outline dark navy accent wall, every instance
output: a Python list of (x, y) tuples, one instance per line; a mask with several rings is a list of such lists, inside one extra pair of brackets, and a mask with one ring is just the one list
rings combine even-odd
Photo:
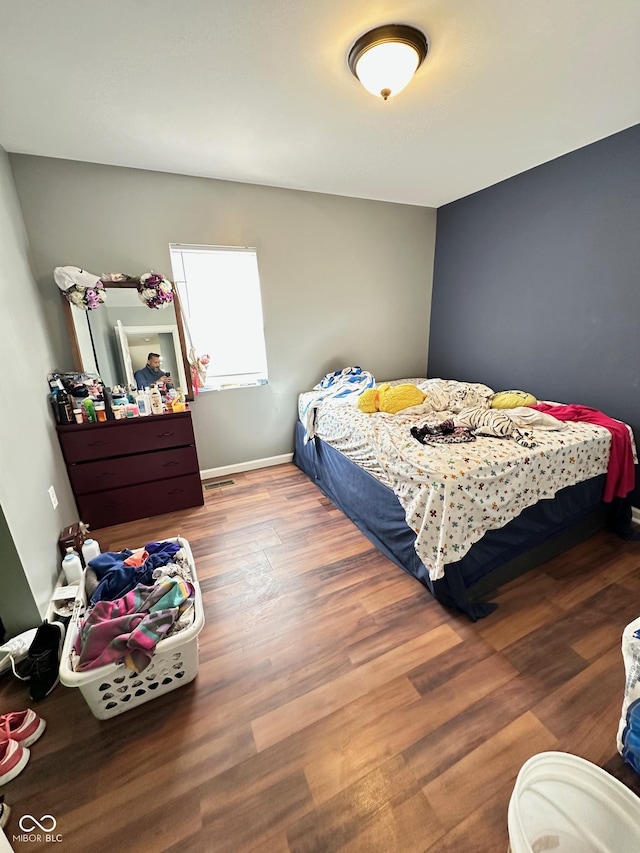
[(497, 390), (517, 388), (529, 391), (539, 398), (590, 405), (631, 424), (640, 443), (640, 127), (636, 126), (438, 209), (428, 368), (428, 375), (484, 382)]

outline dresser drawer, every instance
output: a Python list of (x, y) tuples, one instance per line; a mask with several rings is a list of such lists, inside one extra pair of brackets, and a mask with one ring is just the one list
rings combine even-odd
[(195, 444), (193, 429), (190, 415), (171, 414), (162, 416), (151, 416), (122, 421), (62, 428), (58, 430), (60, 442), (65, 460), (68, 464), (140, 453), (148, 451)]
[(193, 474), (150, 483), (77, 496), (77, 503), (81, 518), (94, 530), (100, 528), (136, 519), (154, 516), (204, 504), (203, 492), (199, 475)]
[(77, 495), (140, 484), (182, 475), (198, 473), (198, 460), (194, 447), (189, 446), (140, 454), (134, 456), (114, 458), (73, 464), (68, 467), (69, 478), (74, 492)]

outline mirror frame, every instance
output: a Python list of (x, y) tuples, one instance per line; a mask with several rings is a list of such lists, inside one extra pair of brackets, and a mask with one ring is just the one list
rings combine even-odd
[[(181, 308), (179, 295), (176, 285), (172, 282), (173, 301), (184, 369), (187, 385), (186, 400), (193, 401), (194, 397), (191, 368), (187, 358), (183, 314)], [(63, 314), (70, 343), (74, 370), (80, 372), (85, 370), (77, 337), (72, 313), (73, 307), (61, 290), (60, 295), (63, 306)], [(106, 288), (137, 288), (137, 281), (125, 281), (119, 282), (105, 281), (101, 283)]]

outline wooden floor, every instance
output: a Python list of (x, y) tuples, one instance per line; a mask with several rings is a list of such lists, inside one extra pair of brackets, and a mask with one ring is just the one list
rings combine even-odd
[[(592, 760), (639, 792), (638, 780), (616, 755), (615, 739), (625, 679), (619, 643), (624, 626), (640, 614), (640, 546), (604, 532), (499, 591), (499, 610), (476, 624), (439, 606), (422, 586), (381, 555), (293, 464), (233, 476), (234, 483), (208, 492), (204, 507), (94, 532), (104, 550), (140, 545), (152, 539), (180, 534), (190, 540), (201, 582), (207, 621), (200, 638), (200, 668), (195, 682), (108, 721), (95, 720), (78, 690), (60, 686), (36, 708), (49, 723), (22, 774), (1, 789), (13, 810), (6, 832), (10, 842), (22, 815), (54, 815), (65, 853), (148, 851), (300, 853), (304, 851), (481, 853), (507, 850), (507, 807), (517, 772), (527, 757), (544, 750), (565, 750)], [(0, 682), (0, 708), (5, 712), (30, 706), (27, 687), (6, 675)], [(16, 850), (52, 849), (50, 843), (13, 842)]]

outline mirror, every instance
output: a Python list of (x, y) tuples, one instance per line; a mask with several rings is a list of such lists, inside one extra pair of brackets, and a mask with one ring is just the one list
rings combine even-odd
[(69, 303), (62, 293), (63, 308), (71, 342), (75, 370), (98, 374), (106, 386), (134, 384), (133, 372), (146, 365), (148, 352), (160, 353), (162, 370), (170, 373), (175, 386), (183, 389), (188, 399), (194, 399), (190, 367), (187, 360), (183, 322), (177, 291), (174, 284), (174, 302), (164, 309), (150, 309), (140, 301), (134, 282), (104, 282), (108, 300), (97, 309), (85, 311)]

